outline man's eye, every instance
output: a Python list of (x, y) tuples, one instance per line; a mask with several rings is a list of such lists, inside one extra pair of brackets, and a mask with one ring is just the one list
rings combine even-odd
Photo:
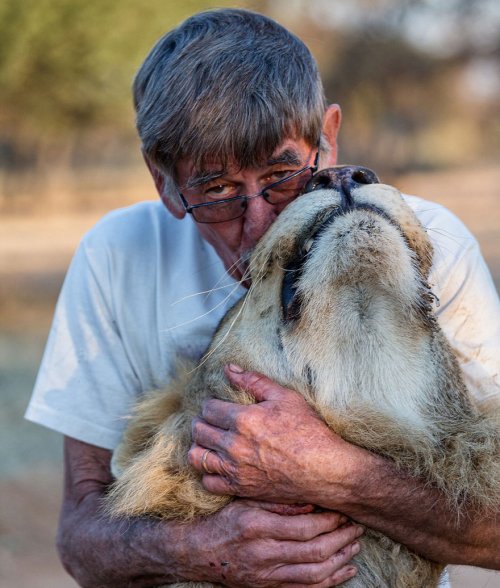
[(231, 197), (236, 195), (236, 191), (234, 187), (229, 185), (220, 184), (216, 185), (210, 186), (204, 190), (204, 194), (206, 198), (217, 199), (222, 199)]
[(293, 174), (295, 170), (277, 170), (272, 172), (267, 179), (266, 178), (268, 184), (273, 183), (281, 180)]

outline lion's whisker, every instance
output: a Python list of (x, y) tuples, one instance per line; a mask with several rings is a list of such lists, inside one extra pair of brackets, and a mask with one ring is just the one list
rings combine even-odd
[(240, 284), (238, 281), (230, 293), (226, 296), (218, 303), (206, 312), (193, 318), (173, 326), (166, 329), (161, 330), (160, 332), (170, 332), (174, 330), (192, 323), (196, 321), (201, 319), (210, 314), (225, 303), (234, 293), (238, 288)]
[[(190, 374), (204, 365), (226, 340), (239, 317), (244, 313), (249, 299), (255, 286), (262, 281), (263, 269), (265, 265), (266, 259), (263, 264), (261, 269), (257, 274), (255, 279), (252, 283), (238, 311), (221, 340), (217, 344), (214, 348), (209, 351), (198, 365), (189, 372)], [(250, 277), (252, 268), (248, 267), (245, 271), (242, 277), (242, 281)]]
[(461, 244), (461, 242), (464, 242), (468, 239), (462, 238), (464, 239), (457, 238), (457, 236), (453, 233), (444, 229), (440, 229), (432, 227), (424, 227), (426, 231), (432, 231), (449, 239), (455, 243), (457, 244)]
[(242, 304), (235, 317), (224, 335), (215, 347), (209, 351), (198, 365), (194, 368), (188, 372), (189, 375), (204, 365), (210, 358), (220, 347), (223, 344), (230, 333), (234, 325), (242, 313), (247, 303), (248, 295), (243, 299)]
[[(202, 366), (211, 356), (224, 342), (227, 337), (230, 333), (234, 325), (244, 310), (252, 290), (253, 283), (250, 287), (249, 291), (243, 300), (243, 302), (240, 309), (221, 340), (202, 360), (195, 368), (188, 373), (191, 373)], [(242, 282), (249, 278), (251, 273), (250, 268), (247, 268), (244, 273), (242, 277)]]
[(207, 290), (194, 293), (185, 296), (171, 303), (171, 306), (173, 306), (188, 299), (205, 294), (209, 295), (214, 292), (228, 288), (233, 288), (238, 286), (242, 284), (243, 280), (235, 281), (235, 283), (229, 284), (222, 286), (212, 288)]
[[(231, 277), (230, 272), (242, 262), (244, 262), (245, 259), (248, 255), (248, 253), (244, 253), (236, 259), (234, 263), (229, 266), (229, 268), (227, 268), (223, 274), (215, 284), (214, 287), (217, 287), (220, 282), (226, 277)], [(242, 277), (239, 283), (243, 283), (246, 278)], [(246, 271), (245, 269), (245, 273), (246, 275)]]

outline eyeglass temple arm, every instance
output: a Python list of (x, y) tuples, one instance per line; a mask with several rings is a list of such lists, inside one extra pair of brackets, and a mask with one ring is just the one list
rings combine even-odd
[(317, 148), (317, 152), (313, 163), (312, 170), (314, 174), (318, 169), (320, 152), (321, 148), (321, 134), (320, 137), (318, 140)]
[(177, 193), (185, 209), (185, 212), (192, 214), (193, 206), (188, 203), (183, 195), (180, 191), (177, 191)]

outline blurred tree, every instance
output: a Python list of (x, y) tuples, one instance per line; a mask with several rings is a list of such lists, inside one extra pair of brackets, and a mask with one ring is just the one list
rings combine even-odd
[(412, 169), (464, 164), (472, 160), (496, 161), (500, 147), (500, 3), (496, 0), (338, 0), (292, 0), (268, 0), (267, 7), (271, 14), (304, 38), (319, 59), (328, 99), (342, 105), (345, 123), (340, 139), (340, 158), (342, 162), (365, 163), (386, 174), (402, 172)]
[(130, 86), (135, 71), (151, 46), (158, 37), (193, 12), (230, 3), (225, 0), (149, 0), (145, 2), (138, 0), (0, 0), (0, 135), (4, 156), (10, 153), (11, 164), (29, 161), (37, 154), (50, 152), (49, 145), (61, 145), (61, 140), (77, 136), (88, 129), (98, 127), (122, 131), (132, 129), (132, 116)]
[[(371, 164), (379, 170), (402, 171), (409, 168), (453, 164), (489, 156), (500, 148), (500, 3), (496, 0), (248, 0), (25, 0), (0, 0), (0, 168), (34, 169), (39, 183), (47, 170), (72, 164), (122, 161), (136, 151), (124, 139), (135, 140), (130, 86), (135, 71), (156, 39), (188, 15), (205, 8), (235, 4), (270, 14), (305, 40), (319, 60), (329, 98), (342, 104), (347, 124), (341, 138), (341, 159)], [(489, 93), (479, 92), (481, 80), (487, 79)], [(17, 186), (7, 191), (3, 173), (3, 190), (16, 195)]]
[(420, 160), (417, 147), (417, 138), (420, 130), (432, 124), (439, 118), (443, 104), (433, 98), (444, 91), (440, 87), (445, 65), (442, 60), (419, 51), (391, 32), (372, 29), (369, 35), (362, 31), (354, 31), (344, 37), (337, 52), (337, 57), (324, 74), (326, 92), (330, 101), (339, 102), (343, 107), (346, 120), (346, 130), (341, 136), (341, 161), (361, 161), (381, 171), (401, 172), (428, 164), (424, 157)]

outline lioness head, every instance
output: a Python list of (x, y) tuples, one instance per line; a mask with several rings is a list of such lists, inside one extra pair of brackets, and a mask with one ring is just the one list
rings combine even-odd
[(300, 307), (300, 296), (313, 295), (314, 286), (327, 287), (329, 283), (354, 286), (370, 283), (372, 287), (395, 289), (412, 297), (408, 290), (415, 279), (419, 283), (427, 279), (432, 256), (432, 249), (426, 233), (411, 210), (405, 203), (399, 191), (390, 186), (379, 184), (375, 174), (365, 168), (340, 167), (323, 170), (314, 176), (306, 188), (306, 193), (287, 207), (257, 246), (251, 261), (252, 279), (256, 283), (273, 277), (282, 279), (284, 320), (296, 318)]
[[(418, 342), (418, 333), (433, 328), (430, 313), (431, 296), (426, 284), (432, 257), (432, 248), (425, 231), (396, 188), (379, 183), (374, 173), (364, 168), (340, 167), (323, 170), (315, 175), (306, 188), (306, 192), (286, 208), (257, 245), (250, 260), (252, 285), (244, 301), (231, 312), (220, 327), (217, 338), (236, 348), (245, 350), (246, 367), (259, 370), (279, 381), (296, 387), (309, 382), (321, 397), (321, 387), (334, 380), (339, 389), (339, 375), (354, 369), (361, 380), (366, 366), (367, 387), (376, 394), (388, 382), (387, 374), (380, 378), (380, 387), (373, 381), (378, 369), (385, 371), (392, 369), (389, 358), (395, 355), (411, 369), (413, 352)], [(352, 388), (352, 378), (347, 373), (345, 386)]]

